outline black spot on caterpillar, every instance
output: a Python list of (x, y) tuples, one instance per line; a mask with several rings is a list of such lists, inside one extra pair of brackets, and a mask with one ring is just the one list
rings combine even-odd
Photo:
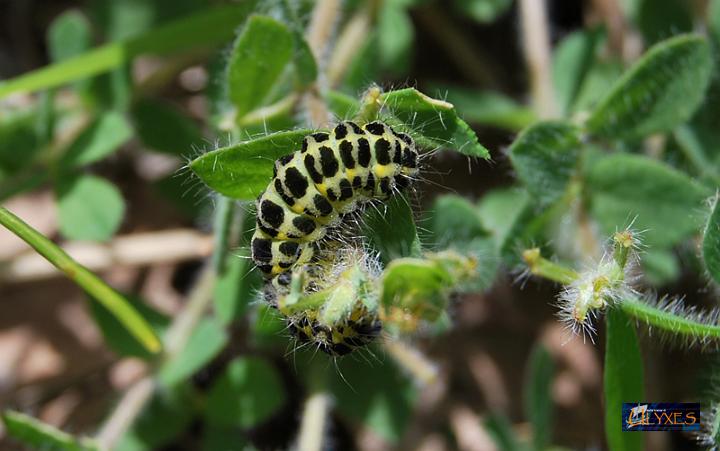
[[(405, 188), (418, 171), (418, 154), (414, 141), (406, 134), (397, 132), (382, 122), (373, 122), (361, 127), (351, 122), (341, 122), (329, 133), (315, 133), (304, 138), (301, 149), (277, 160), (274, 167), (273, 178), (257, 200), (257, 225), (251, 242), (252, 260), (274, 286), (287, 286), (290, 280), (289, 273), (293, 268), (312, 262), (316, 246), (329, 229), (339, 224), (341, 216), (352, 212), (368, 201), (388, 199), (395, 191)], [(343, 355), (353, 348), (368, 343), (379, 331), (379, 321), (354, 310), (347, 320), (332, 331), (321, 325), (310, 314), (291, 323), (291, 328), (301, 340), (312, 337), (324, 351), (336, 355)]]

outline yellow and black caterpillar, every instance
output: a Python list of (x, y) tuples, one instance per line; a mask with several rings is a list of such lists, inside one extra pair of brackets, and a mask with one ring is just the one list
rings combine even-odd
[[(251, 243), (252, 260), (276, 289), (281, 290), (290, 284), (292, 268), (313, 262), (318, 256), (318, 243), (332, 227), (340, 223), (342, 216), (355, 211), (366, 201), (387, 199), (395, 192), (406, 187), (418, 171), (418, 151), (411, 137), (381, 122), (371, 122), (362, 127), (352, 122), (340, 122), (330, 133), (315, 133), (304, 138), (301, 149), (275, 161), (273, 179), (256, 200), (257, 224)], [(312, 313), (291, 320), (290, 328), (302, 341), (315, 340), (321, 349), (331, 354), (341, 355), (368, 341), (379, 332), (380, 326), (376, 317), (370, 318), (359, 305), (342, 324), (329, 328), (314, 320)]]

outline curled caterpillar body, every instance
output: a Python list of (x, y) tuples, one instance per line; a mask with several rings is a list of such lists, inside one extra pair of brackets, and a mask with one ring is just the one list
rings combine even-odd
[(382, 328), (381, 322), (376, 314), (369, 311), (360, 303), (349, 315), (331, 328), (318, 319), (316, 312), (306, 312), (290, 319), (289, 330), (300, 342), (313, 344), (322, 351), (334, 356), (342, 356), (351, 352), (355, 349), (366, 345), (373, 341), (379, 334)]
[(414, 142), (408, 135), (396, 132), (386, 124), (373, 122), (361, 127), (351, 122), (341, 122), (329, 133), (316, 133), (305, 138), (300, 150), (276, 160), (273, 179), (257, 200), (257, 226), (251, 242), (252, 260), (268, 278), (274, 278), (298, 265), (310, 262), (314, 254), (314, 244), (324, 237), (330, 227), (338, 224), (342, 215), (355, 211), (361, 203), (374, 199), (387, 199), (397, 190), (406, 187), (418, 171), (418, 153)]
[[(311, 274), (327, 272), (322, 265), (338, 259), (335, 249), (321, 249), (320, 242), (329, 230), (340, 223), (342, 216), (358, 209), (362, 204), (372, 200), (383, 200), (407, 186), (418, 171), (418, 154), (414, 141), (406, 134), (396, 132), (386, 124), (373, 122), (361, 127), (351, 122), (341, 122), (329, 133), (316, 133), (305, 137), (301, 149), (276, 161), (273, 178), (256, 202), (257, 216), (256, 228), (251, 241), (251, 250), (253, 262), (265, 274), (270, 295), (265, 297), (273, 304), (277, 304), (277, 297), (288, 292), (293, 269), (308, 266), (309, 282), (302, 289), (309, 293), (327, 284), (323, 277)], [(380, 333), (381, 325), (376, 309), (370, 308), (359, 298), (353, 298), (345, 316), (328, 321), (320, 310), (308, 310), (287, 316), (290, 331), (302, 342), (312, 343), (319, 349), (336, 356), (347, 354), (354, 349), (368, 344)]]

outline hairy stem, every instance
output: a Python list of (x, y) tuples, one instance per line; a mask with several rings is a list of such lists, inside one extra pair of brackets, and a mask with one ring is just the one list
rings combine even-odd
[(621, 302), (620, 307), (627, 314), (655, 328), (668, 331), (678, 335), (702, 339), (707, 338), (720, 339), (720, 325), (704, 324), (664, 310), (636, 299), (626, 299)]
[(539, 247), (523, 251), (522, 257), (532, 274), (566, 285), (571, 283), (576, 280), (579, 276), (577, 272), (571, 269), (543, 258), (540, 253)]
[(160, 341), (151, 327), (145, 320), (125, 298), (96, 275), (78, 263), (52, 241), (31, 227), (4, 207), (0, 207), (0, 223), (31, 246), (41, 255), (87, 292), (93, 299), (99, 302), (111, 312), (123, 325), (126, 329), (142, 343), (147, 350), (153, 353), (159, 352), (162, 347)]
[[(707, 324), (679, 315), (643, 301), (637, 298), (624, 298), (616, 305), (628, 315), (652, 327), (678, 335), (694, 338), (701, 340), (709, 338), (720, 339), (720, 325), (712, 324)], [(566, 285), (571, 283), (579, 277), (578, 273), (571, 269), (543, 258), (540, 253), (538, 248), (524, 251), (523, 257), (532, 273), (547, 279)]]

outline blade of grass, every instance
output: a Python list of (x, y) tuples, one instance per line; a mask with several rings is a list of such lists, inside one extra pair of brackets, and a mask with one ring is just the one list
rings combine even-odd
[(62, 450), (69, 451), (99, 451), (99, 449), (92, 439), (73, 436), (37, 419), (16, 411), (8, 410), (2, 413), (1, 418), (6, 428), (7, 435), (21, 442), (30, 449)]
[(25, 74), (0, 84), (0, 99), (14, 92), (30, 92), (57, 86), (111, 70), (141, 54), (165, 55), (181, 50), (186, 51), (191, 48), (208, 47), (219, 44), (232, 38), (235, 29), (253, 8), (255, 1), (246, 1), (239, 4), (222, 6), (201, 14), (196, 14), (176, 21), (134, 38), (105, 45), (67, 60)]
[(607, 327), (604, 378), (605, 410), (605, 430), (609, 449), (621, 451), (639, 451), (643, 449), (643, 438), (642, 434), (622, 432), (622, 403), (627, 402), (642, 402), (644, 398), (644, 387), (642, 359), (634, 326), (625, 312), (619, 309), (612, 308), (607, 311), (606, 329)]
[(103, 304), (144, 346), (150, 353), (158, 353), (161, 348), (161, 343), (151, 327), (123, 296), (104, 282), (97, 276), (74, 260), (58, 246), (46, 237), (31, 227), (4, 207), (0, 206), (0, 224), (25, 241), (39, 253), (81, 287), (94, 299)]

